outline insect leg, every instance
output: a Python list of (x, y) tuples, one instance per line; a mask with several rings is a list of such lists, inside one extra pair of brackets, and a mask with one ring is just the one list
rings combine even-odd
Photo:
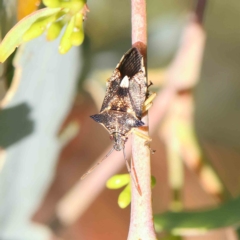
[(147, 105), (143, 107), (143, 114), (148, 111), (151, 107), (152, 106), (152, 102)]
[(156, 96), (156, 93), (152, 93), (146, 100), (144, 103), (143, 109), (143, 113), (147, 111), (152, 105), (152, 102)]
[(133, 180), (135, 186), (140, 196), (142, 196), (142, 194), (138, 179), (134, 165), (133, 160), (132, 163), (132, 167), (134, 175), (132, 175), (132, 173), (131, 168), (125, 154), (125, 152), (123, 148), (123, 153), (127, 168), (128, 171), (130, 175), (132, 180)]
[(150, 148), (150, 144), (149, 144), (152, 140), (148, 135), (144, 134), (138, 130), (134, 128), (130, 131), (133, 133), (142, 138), (146, 140), (144, 144), (146, 146), (150, 149), (152, 154), (156, 153), (155, 152), (155, 150), (153, 150)]
[(147, 85), (147, 89), (148, 88), (154, 84), (150, 81), (151, 82)]
[(155, 98), (157, 94), (155, 93), (153, 93), (145, 100), (144, 105), (145, 106), (152, 102), (154, 98)]
[(81, 178), (81, 180), (82, 180), (96, 168), (100, 163), (104, 160), (113, 152), (114, 148), (112, 148), (103, 159), (102, 159), (98, 162), (84, 174)]
[(142, 138), (146, 140), (146, 142), (151, 142), (152, 140), (148, 135), (144, 134), (135, 128), (134, 128), (130, 131), (133, 133)]

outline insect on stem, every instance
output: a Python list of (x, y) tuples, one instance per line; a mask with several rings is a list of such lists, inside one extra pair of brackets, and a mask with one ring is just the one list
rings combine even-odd
[[(131, 172), (131, 168), (125, 154), (124, 148), (130, 134), (133, 130), (143, 126), (144, 122), (141, 120), (143, 116), (145, 103), (146, 101), (149, 108), (151, 105), (151, 98), (149, 101), (148, 87), (146, 77), (146, 73), (143, 56), (136, 47), (133, 47), (123, 55), (123, 56), (113, 72), (111, 77), (107, 80), (106, 87), (107, 87), (106, 92), (100, 112), (91, 116), (92, 119), (103, 126), (108, 131), (113, 142), (113, 149), (117, 151), (123, 150), (124, 157), (128, 171), (132, 178), (135, 186), (140, 195), (142, 194), (134, 164), (132, 159), (133, 168), (133, 172)], [(103, 160), (101, 160), (85, 174), (82, 178), (94, 170), (96, 166), (100, 164)], [(111, 154), (109, 153), (104, 159)]]

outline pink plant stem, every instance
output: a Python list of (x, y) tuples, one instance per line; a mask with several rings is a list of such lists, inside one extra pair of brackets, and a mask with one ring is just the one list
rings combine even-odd
[[(131, 191), (132, 191), (131, 212), (131, 216), (130, 227), (128, 236), (128, 240), (136, 240), (140, 239), (149, 240), (155, 240), (156, 236), (153, 223), (152, 208), (151, 185), (150, 153), (149, 147), (145, 144), (146, 140), (140, 137), (133, 133), (132, 138), (132, 161), (133, 161), (139, 184), (141, 189), (142, 195), (140, 195), (136, 188), (134, 184), (132, 184)], [(132, 0), (132, 45), (138, 48), (144, 58), (145, 67), (146, 67), (147, 37), (146, 14), (146, 4), (145, 0)], [(148, 136), (148, 114), (142, 119), (147, 127), (139, 131)], [(133, 163), (132, 165), (132, 172), (133, 170)]]

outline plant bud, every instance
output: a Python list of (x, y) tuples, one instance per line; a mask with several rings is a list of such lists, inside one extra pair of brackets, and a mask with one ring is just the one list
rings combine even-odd
[(106, 184), (107, 188), (112, 189), (117, 189), (122, 187), (126, 185), (130, 182), (130, 175), (128, 174), (117, 174), (119, 175), (115, 175), (108, 180)]
[(63, 2), (60, 2), (60, 7), (65, 8), (71, 9), (70, 10), (72, 14), (79, 12), (82, 8), (83, 9), (84, 6), (86, 2), (85, 0), (72, 0), (68, 2), (61, 1)]
[(73, 46), (77, 46), (81, 45), (84, 39), (84, 35), (83, 31), (77, 31), (75, 32), (76, 31), (72, 32), (71, 37), (71, 43)]
[(24, 33), (23, 37), (23, 41), (29, 41), (41, 35), (45, 30), (48, 24), (55, 21), (56, 20), (56, 16), (58, 16), (58, 14), (54, 14), (56, 13), (52, 14), (52, 15), (40, 18), (33, 23), (28, 30)]
[(59, 35), (63, 26), (62, 22), (58, 21), (59, 22), (53, 22), (49, 27), (47, 30), (47, 32), (46, 37), (48, 41), (51, 41), (56, 39)]
[(79, 29), (82, 29), (83, 23), (83, 14), (81, 13), (77, 13), (75, 16), (75, 27)]
[(73, 31), (74, 27), (75, 18), (73, 16), (68, 24), (60, 42), (59, 48), (59, 52), (62, 54), (64, 54), (68, 52), (72, 46), (71, 39), (71, 35)]
[(53, 8), (60, 7), (60, 0), (43, 0), (43, 4), (48, 7)]
[(23, 37), (23, 41), (29, 41), (35, 38), (36, 38), (42, 34), (45, 30), (48, 23), (48, 22), (45, 20), (49, 18), (42, 18), (38, 20), (32, 24), (28, 30), (24, 33)]
[(131, 191), (130, 184), (128, 184), (120, 194), (118, 198), (118, 203), (119, 207), (123, 209), (124, 208), (125, 208), (130, 204), (131, 200)]

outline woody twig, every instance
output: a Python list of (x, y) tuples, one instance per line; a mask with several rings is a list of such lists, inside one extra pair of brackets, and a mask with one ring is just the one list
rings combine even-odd
[[(140, 195), (134, 185), (132, 183), (132, 192), (131, 215), (131, 219), (129, 232), (128, 236), (128, 240), (143, 239), (147, 240), (151, 240), (156, 239), (153, 223), (152, 216), (151, 182), (150, 159), (150, 151), (148, 146), (146, 146), (144, 139), (134, 134), (133, 133), (132, 140), (132, 161), (134, 161), (134, 167), (137, 174), (138, 179), (141, 189), (142, 195)], [(147, 35), (146, 12), (146, 4), (145, 0), (131, 0), (132, 18), (132, 45), (138, 49), (144, 57), (145, 69), (146, 67), (146, 63), (147, 55), (146, 57), (147, 47)], [(141, 130), (143, 134), (148, 135), (148, 114), (142, 120), (145, 124), (145, 128)]]

